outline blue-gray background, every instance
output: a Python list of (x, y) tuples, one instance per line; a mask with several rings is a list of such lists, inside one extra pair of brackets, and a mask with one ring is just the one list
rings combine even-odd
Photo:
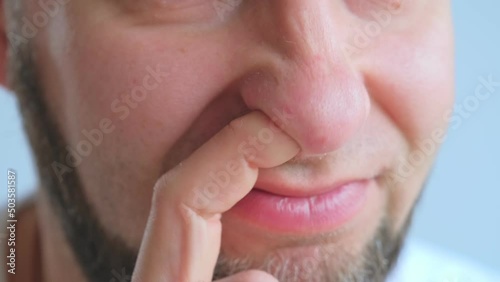
[[(425, 194), (419, 205), (410, 236), (423, 240), (464, 255), (492, 269), (500, 270), (500, 87), (495, 92), (488, 100), (481, 103), (478, 109), (456, 129), (450, 131), (449, 137), (442, 149)], [(473, 95), (480, 76), (493, 75), (494, 81), (500, 81), (500, 0), (480, 0), (472, 1), (458, 0), (453, 2), (456, 36), (457, 104), (461, 104), (467, 97)], [(27, 142), (21, 128), (21, 123), (14, 97), (0, 90), (0, 171), (2, 175), (9, 167), (17, 170), (19, 183), (18, 190), (19, 196), (23, 197), (30, 192), (36, 183), (36, 175)], [(6, 203), (6, 193), (0, 192), (0, 203)]]

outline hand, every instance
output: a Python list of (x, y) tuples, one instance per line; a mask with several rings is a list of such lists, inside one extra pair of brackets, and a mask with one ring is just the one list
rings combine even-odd
[[(197, 150), (179, 165), (162, 176), (155, 185), (151, 210), (132, 280), (136, 282), (207, 282), (211, 281), (218, 256), (220, 251), (222, 226), (220, 219), (223, 213), (227, 211), (250, 192), (256, 181), (259, 168), (268, 168), (280, 165), (294, 157), (300, 150), (295, 141), (275, 126), (268, 117), (259, 112), (253, 112), (233, 121)], [(277, 282), (275, 278), (263, 271), (249, 270), (218, 281), (221, 282)], [(248, 142), (249, 137), (258, 137), (265, 129), (268, 133), (271, 128), (274, 137), (266, 139), (266, 143), (257, 150), (241, 150)], [(233, 172), (224, 174), (230, 176), (227, 185), (215, 185), (210, 175), (229, 171)]]

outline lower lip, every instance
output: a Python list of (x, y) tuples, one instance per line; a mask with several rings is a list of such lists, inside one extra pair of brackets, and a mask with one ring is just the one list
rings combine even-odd
[(368, 189), (374, 182), (373, 180), (364, 180), (362, 181), (351, 182), (319, 195), (304, 197), (288, 197), (265, 192), (258, 189), (254, 189), (228, 212), (228, 217), (233, 215), (254, 225), (269, 230), (285, 233), (312, 233), (332, 231), (340, 227), (356, 215), (361, 209), (366, 201)]

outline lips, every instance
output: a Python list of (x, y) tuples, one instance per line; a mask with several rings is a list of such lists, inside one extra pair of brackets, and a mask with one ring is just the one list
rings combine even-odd
[(339, 185), (320, 187), (311, 187), (311, 189), (291, 189), (287, 187), (270, 185), (265, 187), (260, 183), (244, 198), (229, 211), (229, 216), (233, 216), (254, 226), (270, 231), (282, 233), (314, 233), (332, 231), (339, 228), (355, 216), (362, 208), (366, 200), (368, 191), (376, 183), (372, 178), (345, 182)]

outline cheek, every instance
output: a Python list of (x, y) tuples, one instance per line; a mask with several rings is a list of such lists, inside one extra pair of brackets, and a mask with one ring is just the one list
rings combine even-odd
[(453, 65), (453, 41), (451, 37), (451, 30), (444, 30), (440, 32), (429, 32), (421, 34), (417, 33), (412, 36), (387, 36), (381, 39), (382, 43), (371, 51), (371, 61), (366, 72), (367, 86), (374, 100), (393, 120), (412, 146), (421, 141), (430, 137), (434, 131), (444, 128), (447, 122), (444, 114), (452, 108), (454, 96)]
[(83, 28), (77, 32), (80, 36), (71, 40), (69, 51), (64, 57), (54, 57), (68, 77), (64, 80), (66, 101), (64, 106), (65, 128), (69, 129), (70, 142), (74, 144), (83, 138), (80, 130), (98, 128), (102, 119), (110, 119), (116, 130), (102, 143), (103, 151), (111, 146), (129, 148), (125, 151), (115, 152), (115, 157), (141, 164), (159, 165), (162, 155), (184, 132), (189, 125), (219, 91), (218, 87), (224, 84), (223, 79), (227, 79), (227, 72), (218, 66), (225, 61), (219, 56), (221, 48), (218, 42), (206, 42), (198, 44), (196, 37), (181, 36), (157, 29), (125, 28), (108, 24), (100, 27), (99, 32)]
[[(197, 44), (196, 38), (189, 38), (167, 33), (137, 28), (125, 28), (111, 24), (101, 25), (98, 32), (93, 28), (80, 24), (76, 18), (67, 26), (79, 27), (70, 33), (54, 27), (53, 33), (60, 37), (54, 41), (50, 40), (51, 29), (49, 29), (43, 42), (52, 42), (40, 49), (44, 54), (41, 64), (50, 73), (61, 74), (52, 76), (45, 87), (59, 123), (71, 149), (83, 157), (77, 168), (84, 183), (85, 191), (100, 217), (103, 226), (112, 227), (111, 234), (130, 234), (126, 237), (135, 245), (139, 244), (146, 219), (153, 185), (161, 172), (163, 159), (168, 150), (213, 97), (220, 91), (219, 87), (225, 83), (221, 80), (230, 78), (226, 69), (218, 67), (226, 60), (220, 54), (223, 48), (218, 41)], [(138, 232), (128, 232), (132, 223)]]
[[(392, 227), (395, 232), (401, 229), (408, 218), (416, 200), (424, 186), (435, 155), (435, 150), (424, 150), (420, 148), (424, 142), (431, 142), (434, 149), (438, 149), (441, 144), (441, 139), (433, 139), (434, 133), (443, 129), (447, 126), (446, 113), (452, 108), (454, 96), (454, 84), (453, 43), (451, 29), (445, 27), (429, 32), (426, 26), (427, 32), (415, 32), (410, 35), (386, 35), (374, 44), (373, 48), (367, 52), (369, 59), (364, 67), (366, 83), (373, 101), (384, 114), (389, 117), (396, 129), (405, 137), (408, 144), (408, 151), (395, 161), (393, 169), (395, 174), (403, 177), (401, 183), (387, 185), (390, 190), (388, 205), (388, 214)], [(419, 161), (414, 161), (418, 155)]]
[[(74, 58), (70, 67), (74, 72), (74, 97), (80, 101), (72, 101), (71, 105), (78, 105), (80, 121), (92, 125), (96, 121), (89, 121), (88, 113), (98, 116), (109, 116), (116, 123), (122, 138), (134, 143), (138, 136), (147, 136), (153, 133), (157, 138), (142, 138), (143, 145), (152, 146), (148, 141), (162, 140), (164, 146), (169, 146), (169, 141), (183, 132), (185, 126), (210, 97), (209, 93), (213, 91), (213, 81), (217, 81), (217, 73), (210, 64), (211, 58), (202, 56), (201, 52), (190, 46), (189, 54), (182, 54), (189, 42), (168, 43), (168, 38), (156, 44), (149, 44), (159, 36), (138, 35), (133, 32), (122, 34), (112, 30), (108, 32), (102, 32), (86, 36), (86, 44), (74, 50), (77, 54), (69, 54), (68, 58), (69, 62)], [(71, 128), (81, 128), (82, 124), (69, 126)]]

